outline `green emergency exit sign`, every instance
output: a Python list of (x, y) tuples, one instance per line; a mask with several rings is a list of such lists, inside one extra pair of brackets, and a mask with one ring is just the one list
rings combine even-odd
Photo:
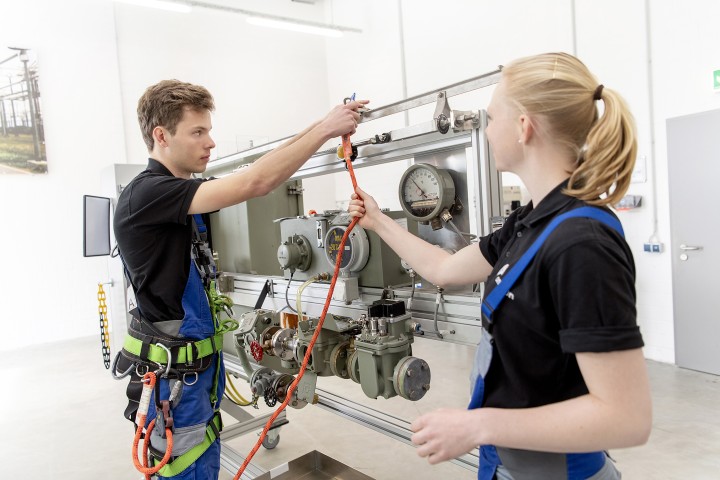
[(715, 70), (713, 73), (713, 78), (714, 90), (716, 91), (720, 91), (720, 70)]

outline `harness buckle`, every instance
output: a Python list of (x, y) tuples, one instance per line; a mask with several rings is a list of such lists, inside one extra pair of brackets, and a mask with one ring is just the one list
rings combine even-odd
[(494, 311), (487, 303), (483, 301), (481, 307), (481, 320), (482, 326), (488, 333), (492, 333), (493, 326), (492, 315)]
[(194, 342), (187, 342), (186, 347), (186, 360), (185, 364), (189, 367), (193, 367), (196, 361), (199, 357), (199, 350)]

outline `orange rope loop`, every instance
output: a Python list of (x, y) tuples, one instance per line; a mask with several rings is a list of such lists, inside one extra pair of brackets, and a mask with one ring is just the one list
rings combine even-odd
[(151, 468), (148, 464), (148, 452), (150, 441), (150, 436), (154, 428), (156, 422), (155, 418), (151, 421), (146, 430), (142, 454), (142, 464), (138, 458), (138, 449), (146, 419), (156, 382), (156, 374), (153, 372), (148, 372), (143, 377), (142, 381), (144, 385), (136, 417), (136, 421), (138, 425), (134, 438), (132, 448), (132, 457), (135, 468), (141, 473), (145, 475), (146, 480), (150, 480), (151, 476), (155, 474), (167, 464), (171, 457), (173, 445), (173, 437), (171, 428), (166, 428), (167, 442), (166, 450), (163, 458), (157, 466)]
[[(309, 344), (299, 372), (297, 376), (288, 389), (284, 400), (267, 422), (255, 445), (244, 461), (233, 480), (239, 480), (251, 460), (260, 447), (270, 428), (275, 420), (288, 404), (298, 384), (305, 373), (313, 348), (321, 330), (330, 304), (339, 272), (345, 245), (350, 233), (360, 219), (356, 216), (351, 222), (345, 232), (341, 240), (339, 248), (333, 275), (326, 300), (314, 334)], [(342, 142), (344, 157), (354, 190), (357, 190), (357, 183), (352, 166), (351, 158), (352, 152), (352, 146), (349, 135), (342, 135)]]

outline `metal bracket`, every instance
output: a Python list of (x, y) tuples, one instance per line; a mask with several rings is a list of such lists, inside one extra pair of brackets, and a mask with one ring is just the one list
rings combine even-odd
[(304, 189), (302, 186), (295, 184), (291, 185), (288, 185), (287, 190), (287, 194), (290, 195), (302, 195), (304, 191)]
[(480, 115), (479, 111), (465, 111), (453, 110), (450, 115), (452, 126), (454, 132), (468, 131), (480, 127)]
[(447, 96), (445, 91), (437, 93), (437, 98), (436, 107), (433, 118), (438, 132), (445, 135), (449, 130), (451, 123), (450, 119), (451, 111), (447, 100)]

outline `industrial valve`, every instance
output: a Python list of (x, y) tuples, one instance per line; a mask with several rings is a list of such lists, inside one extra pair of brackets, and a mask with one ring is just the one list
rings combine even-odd
[[(316, 377), (332, 375), (359, 383), (364, 393), (371, 398), (400, 396), (413, 402), (421, 399), (430, 388), (430, 367), (424, 360), (412, 356), (413, 328), (410, 315), (406, 313), (404, 302), (395, 300), (379, 300), (369, 307), (368, 312), (357, 319), (328, 314), (308, 359), (307, 370), (290, 404), (296, 408), (301, 408), (313, 399)], [(284, 400), (287, 388), (299, 371), (318, 323), (317, 319), (309, 318), (298, 321), (295, 315), (267, 310), (256, 310), (243, 315), (235, 337), (236, 348), (242, 359), (251, 354), (262, 367), (252, 374), (250, 381), (253, 396), (263, 396), (267, 404)]]

